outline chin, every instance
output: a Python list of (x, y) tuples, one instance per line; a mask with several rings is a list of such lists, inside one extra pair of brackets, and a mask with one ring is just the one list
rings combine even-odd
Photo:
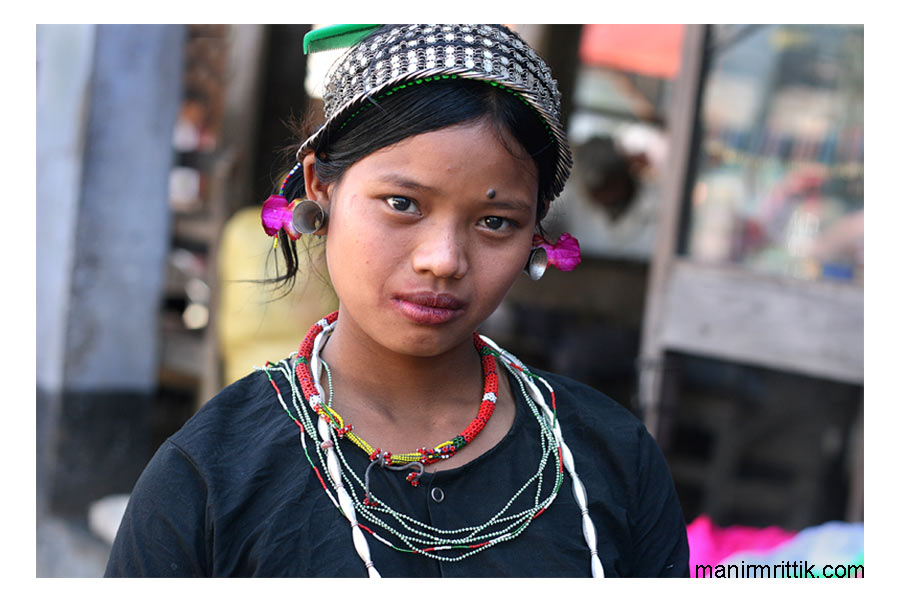
[(398, 353), (422, 358), (435, 357), (448, 352), (465, 343), (470, 343), (474, 328), (461, 331), (457, 328), (423, 326), (414, 328), (413, 332), (403, 335), (395, 344), (385, 345)]

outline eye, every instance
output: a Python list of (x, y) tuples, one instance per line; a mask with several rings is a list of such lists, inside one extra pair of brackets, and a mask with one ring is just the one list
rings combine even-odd
[(400, 196), (390, 196), (385, 199), (391, 208), (399, 212), (408, 213), (415, 213), (418, 209), (414, 201), (408, 198)]
[(480, 221), (487, 229), (498, 231), (506, 229), (513, 226), (513, 223), (508, 219), (497, 216), (487, 216)]

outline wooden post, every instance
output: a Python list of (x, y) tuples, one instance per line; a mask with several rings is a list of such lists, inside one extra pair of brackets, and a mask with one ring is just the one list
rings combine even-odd
[(650, 268), (648, 292), (642, 336), (641, 353), (639, 360), (638, 406), (644, 422), (650, 433), (656, 436), (659, 431), (660, 409), (664, 355), (662, 340), (662, 317), (664, 297), (670, 268), (675, 256), (689, 173), (693, 139), (701, 88), (708, 31), (706, 25), (692, 25), (686, 27), (682, 49), (681, 68), (676, 84), (668, 120), (670, 141), (668, 167), (662, 186), (663, 194), (661, 204), (656, 246)]

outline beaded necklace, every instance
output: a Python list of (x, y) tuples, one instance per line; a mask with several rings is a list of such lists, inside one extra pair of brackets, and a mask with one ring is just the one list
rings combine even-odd
[[(395, 454), (374, 447), (351, 430), (353, 425), (345, 423), (343, 419), (331, 406), (330, 400), (327, 404), (319, 403), (315, 411), (328, 422), (337, 426), (335, 432), (339, 438), (345, 437), (366, 453), (371, 461), (379, 460), (382, 465), (399, 469), (411, 464), (431, 464), (451, 457), (476, 437), (483, 429), (492, 415), (496, 404), (499, 385), (495, 356), (476, 333), (473, 337), (475, 347), (481, 357), (481, 361), (484, 377), (483, 396), (478, 413), (469, 425), (456, 437), (432, 448), (419, 448), (414, 452)], [(317, 393), (312, 385), (313, 379), (304, 352), (311, 351), (311, 344), (302, 346), (298, 354), (297, 374), (301, 382), (301, 389), (307, 398)], [(417, 486), (420, 473), (413, 472), (406, 476), (411, 485)], [(332, 393), (331, 373), (327, 363), (322, 360), (322, 364), (328, 374), (329, 388), (329, 401)], [(333, 323), (336, 316), (336, 312), (325, 318), (329, 323)]]
[[(562, 483), (565, 466), (571, 478), (574, 496), (582, 513), (582, 531), (590, 553), (593, 577), (603, 577), (603, 568), (596, 551), (596, 531), (588, 513), (586, 493), (574, 467), (574, 458), (564, 441), (556, 418), (555, 395), (551, 386), (541, 377), (528, 371), (520, 361), (486, 337), (479, 336), (490, 356), (499, 358), (518, 383), (528, 407), (540, 426), (541, 458), (536, 471), (487, 522), (449, 530), (436, 528), (392, 508), (368, 491), (368, 486), (350, 466), (341, 448), (339, 429), (328, 413), (321, 413), (316, 406), (323, 406), (324, 393), (318, 378), (322, 365), (319, 352), (337, 317), (336, 312), (314, 324), (297, 355), (276, 364), (269, 363), (263, 368), (284, 410), (300, 429), (300, 440), (306, 457), (330, 501), (349, 521), (355, 549), (366, 567), (370, 577), (380, 577), (372, 561), (364, 530), (381, 543), (397, 551), (418, 554), (446, 562), (457, 562), (519, 535), (554, 501)], [(270, 372), (270, 368), (281, 372), (291, 387), (292, 414)], [(532, 507), (517, 511), (510, 510), (514, 503), (533, 491)], [(544, 491), (544, 476), (549, 464), (555, 474), (550, 491)], [(309, 453), (307, 438), (311, 439), (323, 471), (319, 470)], [(540, 381), (550, 393), (552, 408), (547, 405), (535, 381)], [(299, 375), (309, 373), (312, 387), (304, 387)], [(308, 339), (311, 347), (309, 355), (303, 355)], [(302, 363), (308, 365), (308, 370), (297, 370)], [(368, 524), (359, 523), (358, 517), (362, 517)], [(306, 388), (315, 392), (307, 396)]]

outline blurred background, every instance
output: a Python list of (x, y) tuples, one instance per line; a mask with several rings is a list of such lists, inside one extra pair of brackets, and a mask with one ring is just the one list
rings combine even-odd
[[(821, 529), (854, 527), (859, 539), (842, 540), (848, 558), (861, 558), (863, 509), (863, 27), (850, 25), (511, 25), (548, 60), (563, 95), (562, 114), (576, 155), (573, 175), (545, 223), (551, 235), (567, 231), (580, 240), (584, 262), (570, 274), (550, 270), (539, 283), (522, 278), (482, 330), (527, 362), (578, 379), (610, 395), (643, 420), (666, 454), (696, 549), (718, 545), (720, 556), (787, 545)], [(285, 122), (321, 113), (321, 83), (333, 54), (302, 55), (302, 37), (313, 25), (38, 25), (37, 30), (37, 213), (50, 215), (37, 247), (37, 576), (100, 576), (128, 493), (155, 449), (217, 391), (266, 361), (280, 359), (295, 349), (309, 324), (337, 306), (325, 278), (310, 277), (285, 298), (255, 281), (275, 275), (271, 242), (259, 225), (259, 206), (293, 164), (283, 150), (295, 142)]]

